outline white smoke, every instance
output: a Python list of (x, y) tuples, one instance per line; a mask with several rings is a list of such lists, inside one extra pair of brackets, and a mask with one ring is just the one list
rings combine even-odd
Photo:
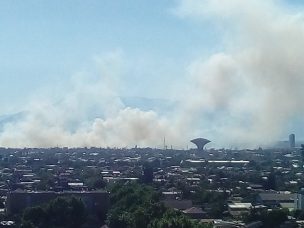
[(4, 126), (4, 130), (0, 134), (0, 145), (10, 147), (47, 147), (64, 146), (75, 147), (92, 146), (105, 147), (148, 146), (161, 146), (163, 138), (167, 133), (176, 142), (176, 138), (174, 130), (166, 118), (159, 116), (155, 111), (142, 111), (137, 108), (126, 107), (122, 102), (119, 96), (119, 90), (123, 86), (121, 80), (124, 63), (122, 53), (115, 51), (104, 56), (96, 58), (96, 62), (99, 74), (81, 72), (72, 77), (71, 81), (71, 85), (65, 93), (63, 99), (58, 102), (46, 99), (45, 96), (41, 99), (36, 99), (30, 103), (25, 117), (16, 122), (8, 123)]
[(6, 124), (0, 135), (0, 145), (24, 147), (75, 146), (116, 146), (120, 147), (137, 145), (144, 146), (160, 146), (164, 136), (175, 146), (184, 147), (191, 137), (201, 136), (213, 140), (217, 146), (252, 146), (263, 145), (273, 142), (286, 133), (286, 128), (290, 121), (304, 114), (302, 99), (304, 95), (304, 65), (301, 60), (304, 55), (304, 11), (288, 8), (282, 1), (268, 0), (180, 0), (173, 13), (186, 20), (194, 20), (198, 23), (210, 23), (222, 38), (219, 47), (223, 47), (221, 52), (213, 54), (207, 58), (200, 58), (191, 62), (186, 70), (187, 80), (174, 87), (180, 90), (172, 92), (178, 101), (177, 110), (164, 117), (153, 110), (147, 111), (128, 107), (119, 99), (124, 83), (120, 75), (125, 71), (124, 60), (118, 51), (97, 59), (97, 65), (100, 69), (100, 75), (91, 77), (89, 73), (81, 73), (73, 77), (71, 87), (60, 102), (37, 100), (30, 105), (26, 117), (19, 121)]
[[(292, 119), (303, 114), (302, 98), (304, 94), (304, 66), (302, 62), (304, 51), (304, 24), (303, 11), (295, 12), (287, 8), (281, 1), (263, 0), (181, 0), (179, 7), (174, 11), (180, 16), (211, 22), (223, 36), (223, 43), (224, 49), (222, 53), (216, 53), (208, 59), (194, 62), (190, 67), (189, 73), (197, 84), (192, 95), (198, 98), (190, 101), (189, 107), (196, 107), (198, 113), (212, 109), (212, 113), (218, 117), (212, 123), (214, 129), (213, 134), (219, 138), (223, 143), (233, 145), (253, 145), (266, 144), (272, 142), (280, 137)], [(223, 115), (216, 114), (223, 111)]]

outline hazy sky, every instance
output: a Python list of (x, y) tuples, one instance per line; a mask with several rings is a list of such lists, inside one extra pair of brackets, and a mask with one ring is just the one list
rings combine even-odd
[[(172, 0), (157, 0), (153, 1), (137, 0), (128, 1), (98, 0), (80, 1), (82, 0), (22, 1), (8, 0), (10, 1), (0, 1), (0, 67), (1, 71), (0, 98), (0, 104), (7, 108), (7, 103), (22, 103), (40, 87), (57, 87), (62, 84), (68, 86), (68, 79), (76, 73), (94, 68), (94, 59), (112, 52), (120, 52), (130, 65), (128, 74), (124, 80), (137, 88), (123, 91), (125, 95), (156, 97), (162, 97), (164, 91), (177, 77), (181, 77), (186, 64), (195, 57), (219, 48), (217, 42), (218, 38), (216, 33), (208, 23), (203, 24), (179, 18), (171, 11), (179, 2)], [(1, 115), (6, 111), (0, 110)]]
[[(138, 140), (140, 145), (156, 145), (165, 135), (176, 145), (184, 145), (192, 137), (221, 138), (221, 142), (214, 145), (254, 145), (266, 143), (285, 136), (292, 131), (303, 133), (297, 125), (304, 122), (301, 117), (304, 112), (300, 107), (304, 80), (301, 59), (304, 53), (304, 13), (302, 0), (174, 0), (64, 0), (41, 1), (33, 0), (1, 0), (0, 8), (0, 115), (31, 110), (25, 119), (5, 125), (0, 137), (0, 144), (9, 146), (98, 145), (135, 145)], [(162, 98), (178, 103), (177, 109), (164, 116), (154, 110), (146, 111), (130, 108), (114, 97), (134, 97)], [(126, 124), (118, 132), (114, 131), (122, 122)], [(145, 121), (150, 121), (151, 125), (141, 132), (143, 126), (147, 126)], [(46, 137), (38, 138), (39, 132), (44, 132)], [(244, 137), (244, 132), (249, 133), (248, 139)]]

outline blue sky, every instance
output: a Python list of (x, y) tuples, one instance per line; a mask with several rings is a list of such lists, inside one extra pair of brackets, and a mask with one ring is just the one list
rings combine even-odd
[[(177, 3), (176, 1), (162, 0), (151, 1), (135, 0), (131, 1), (95, 0), (84, 1), (76, 0), (32, 1), (19, 1), (0, 1), (0, 77), (1, 81), (0, 88), (0, 104), (4, 105), (8, 102), (24, 102), (27, 97), (35, 92), (37, 88), (52, 85), (56, 86), (67, 83), (71, 75), (93, 66), (92, 58), (118, 49), (123, 52), (127, 59), (132, 59), (136, 62), (145, 58), (147, 64), (159, 69), (154, 73), (149, 69), (135, 73), (131, 70), (130, 74), (137, 74), (141, 78), (143, 87), (147, 86), (153, 81), (152, 85), (157, 86), (157, 81), (161, 78), (160, 87), (171, 80), (178, 72), (182, 73), (184, 65), (196, 56), (216, 48), (217, 37), (215, 33), (207, 24), (203, 25), (193, 21), (184, 20), (174, 15), (171, 11)], [(139, 93), (146, 90), (145, 88), (128, 95), (146, 96)], [(150, 92), (147, 96), (153, 96)]]
[[(181, 141), (176, 132), (187, 131), (189, 137), (205, 135), (215, 138), (225, 138), (224, 132), (231, 132), (229, 145), (248, 131), (253, 133), (245, 140), (257, 143), (269, 135), (269, 141), (287, 135), (302, 122), (301, 117), (304, 111), (298, 108), (303, 89), (302, 64), (298, 60), (303, 56), (304, 36), (303, 26), (304, 22), (303, 3), (299, 0), (245, 0), (222, 0), (129, 0), (56, 0), (48, 1), (26, 0), (2, 0), (0, 4), (0, 115), (14, 113), (34, 107), (26, 122), (20, 121), (14, 125), (7, 125), (0, 138), (0, 144), (13, 146), (14, 138), (20, 136), (20, 145), (46, 145), (41, 142), (49, 141), (54, 132), (59, 131), (67, 139), (61, 145), (69, 145), (80, 140), (76, 138), (83, 133), (95, 136), (79, 145), (88, 145), (94, 139), (98, 139), (100, 132), (107, 132), (109, 123), (116, 127), (123, 119), (130, 120), (130, 125), (125, 126), (125, 136), (133, 132), (135, 136), (129, 140), (136, 144), (138, 127), (135, 131), (133, 118), (149, 121), (160, 127), (141, 139), (144, 146), (160, 141), (163, 134), (171, 135), (175, 142)], [(160, 113), (143, 110), (123, 109), (119, 101), (108, 100), (110, 96), (160, 98), (167, 99), (182, 105), (176, 115), (162, 117)], [(28, 132), (40, 132), (42, 128), (32, 129), (37, 121), (43, 126), (48, 123), (54, 130), (44, 129), (50, 137), (39, 142), (28, 136)], [(100, 117), (106, 109), (110, 118), (93, 120), (89, 125), (87, 116)], [(70, 117), (61, 123), (59, 120), (71, 110), (84, 112)], [(65, 126), (76, 123), (73, 135)], [(130, 139), (124, 141), (112, 140), (111, 145), (124, 143)], [(50, 109), (50, 113), (44, 113), (43, 104)], [(278, 98), (284, 106), (274, 105)], [(167, 129), (172, 125), (177, 125), (176, 129)], [(21, 129), (21, 134), (13, 129)], [(97, 124), (100, 128), (94, 132)], [(101, 74), (102, 81), (97, 80)], [(111, 138), (109, 134), (103, 138)]]
[[(167, 84), (178, 77), (182, 77), (186, 65), (194, 59), (200, 56), (204, 56), (221, 49), (221, 34), (214, 27), (211, 21), (202, 23), (194, 20), (182, 19), (171, 12), (179, 2), (174, 0), (156, 0), (152, 2), (145, 0), (120, 1), (106, 0), (91, 0), (87, 1), (75, 0), (65, 0), (40, 1), (30, 0), (25, 1), (17, 0), (5, 0), (0, 2), (0, 77), (1, 81), (0, 88), (0, 106), (9, 107), (8, 103), (22, 104), (38, 87), (65, 85), (74, 73), (93, 67), (92, 58), (118, 49), (122, 51), (127, 59), (131, 59), (137, 63), (144, 59), (148, 66), (145, 71), (145, 63), (139, 72), (130, 70), (129, 74), (131, 85), (133, 80), (141, 79), (142, 88), (125, 95), (144, 96), (153, 97), (153, 91), (147, 92), (147, 87), (152, 85), (159, 87), (161, 97)], [(289, 0), (289, 4), (293, 6), (301, 3), (301, 1)], [(4, 114), (5, 110), (0, 110), (0, 114)], [(150, 67), (154, 69), (155, 73), (151, 72)]]

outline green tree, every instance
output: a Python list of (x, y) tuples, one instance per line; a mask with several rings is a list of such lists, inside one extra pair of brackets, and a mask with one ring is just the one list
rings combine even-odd
[(77, 228), (82, 226), (86, 220), (86, 214), (84, 205), (81, 200), (75, 198), (74, 196), (70, 198), (57, 198), (51, 201), (43, 207), (35, 207), (26, 209), (23, 215), (22, 220), (22, 226), (25, 227), (32, 225), (35, 227), (54, 227)]
[(293, 216), (298, 219), (303, 220), (304, 218), (304, 210), (296, 210), (294, 211), (293, 212)]
[(21, 225), (20, 224), (20, 228), (35, 228), (38, 226), (36, 226), (32, 223), (29, 221), (23, 221)]
[(108, 214), (107, 223), (111, 228), (139, 228), (148, 227), (152, 228), (161, 227), (177, 227), (175, 228), (184, 227), (184, 228), (191, 227), (198, 227), (196, 228), (205, 227), (195, 223), (180, 213), (170, 210), (158, 201), (158, 195), (150, 186), (135, 184), (125, 184), (127, 185), (117, 184), (111, 191), (111, 199), (112, 207)]
[(85, 211), (85, 207), (82, 201), (73, 197), (71, 198), (58, 198), (53, 201), (51, 201), (48, 205), (46, 209), (48, 216), (49, 221), (52, 221), (53, 224), (58, 225), (58, 227), (81, 227), (81, 226), (85, 221), (86, 214)]
[(153, 220), (147, 227), (150, 228), (210, 228), (213, 226), (208, 224), (203, 224), (193, 221), (182, 215), (177, 212), (173, 211), (168, 211), (162, 218)]
[(30, 223), (38, 227), (42, 227), (45, 223), (47, 219), (47, 214), (44, 208), (40, 207), (33, 207), (25, 210), (23, 216), (23, 220), (28, 222), (27, 226), (29, 226)]
[(104, 180), (100, 177), (94, 177), (96, 176), (92, 177), (91, 177), (86, 180), (85, 183), (90, 189), (101, 189), (105, 188), (106, 184)]
[(286, 221), (287, 219), (288, 212), (284, 210), (274, 210), (272, 211), (267, 213), (263, 213), (262, 215), (262, 219), (261, 219), (264, 224), (264, 227), (274, 228), (279, 227), (282, 223)]
[(268, 211), (270, 212), (266, 211), (259, 212), (255, 210), (252, 210), (249, 215), (243, 215), (245, 216), (243, 220), (246, 222), (258, 221), (262, 221), (263, 223), (263, 227), (266, 228), (275, 228), (280, 226), (283, 222), (287, 221), (288, 211), (286, 210), (274, 209), (276, 210)]

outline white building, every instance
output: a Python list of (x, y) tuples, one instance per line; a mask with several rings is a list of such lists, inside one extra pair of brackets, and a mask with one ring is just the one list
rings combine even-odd
[(231, 215), (235, 217), (241, 216), (243, 214), (249, 213), (251, 208), (252, 208), (252, 204), (250, 203), (230, 203), (232, 204), (228, 204), (228, 210)]

